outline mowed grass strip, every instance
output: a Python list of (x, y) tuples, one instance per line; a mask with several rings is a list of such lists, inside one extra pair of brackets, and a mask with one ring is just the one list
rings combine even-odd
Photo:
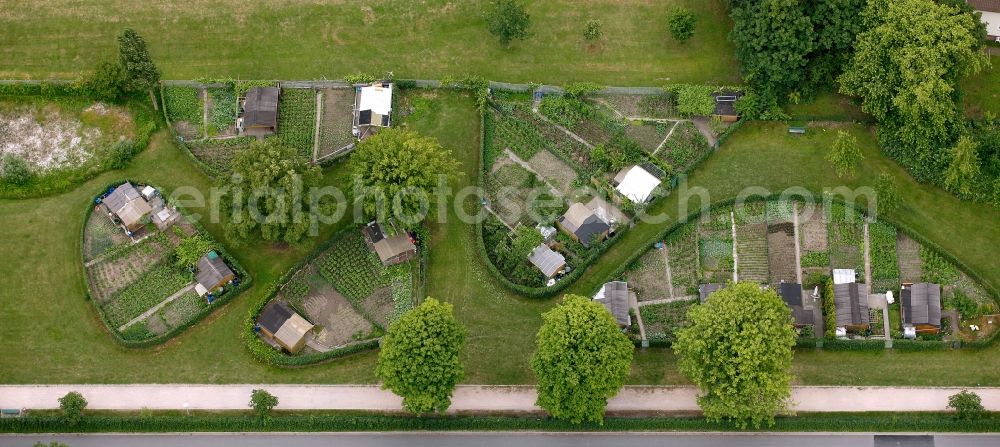
[[(82, 3), (63, 0), (36, 2), (29, 7), (15, 0), (0, 0), (0, 41), (9, 43), (0, 47), (0, 78), (70, 78), (112, 56), (118, 47), (114, 37), (125, 25), (135, 28), (145, 39), (166, 80), (229, 77), (247, 79), (336, 79), (355, 71), (394, 72), (397, 77), (436, 79), (468, 73), (502, 81), (562, 83), (586, 80), (615, 85), (658, 85), (668, 82), (705, 82), (729, 85), (740, 81), (731, 43), (726, 39), (731, 23), (722, 0), (594, 0), (582, 4), (573, 0), (529, 1), (527, 7), (532, 18), (531, 37), (505, 50), (488, 32), (481, 10), (486, 2), (449, 0), (364, 2), (353, 0), (338, 2), (253, 2), (187, 0), (167, 3), (94, 0)], [(687, 6), (697, 15), (697, 28), (691, 41), (681, 45), (668, 36), (666, 10), (675, 5)], [(604, 38), (595, 43), (584, 41), (583, 32), (587, 20), (598, 19), (603, 23)]]

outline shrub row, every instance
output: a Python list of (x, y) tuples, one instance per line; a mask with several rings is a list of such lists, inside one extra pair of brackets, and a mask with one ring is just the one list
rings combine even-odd
[[(237, 260), (226, 250), (224, 246), (213, 239), (213, 247), (223, 258), (241, 281), (235, 288), (227, 291), (189, 320), (154, 338), (138, 341), (125, 339), (108, 321), (103, 311), (96, 303), (94, 304), (108, 332), (114, 340), (123, 346), (131, 348), (145, 348), (160, 344), (172, 338), (197, 323), (220, 307), (224, 305), (251, 286), (253, 279)], [(177, 208), (199, 233), (212, 240), (211, 234), (198, 222), (190, 218), (183, 207), (177, 206)], [(86, 228), (93, 211), (92, 207), (87, 207), (85, 216), (80, 232), (80, 246), (82, 250), (85, 245), (85, 238)], [(92, 196), (95, 200), (104, 191), (128, 181), (137, 184), (141, 182), (125, 178), (105, 185), (101, 192)], [(83, 255), (81, 251), (81, 266), (83, 277), (88, 278), (83, 261)], [(85, 291), (85, 299), (90, 299), (89, 284)], [(160, 191), (161, 195), (167, 196), (165, 189), (154, 186)], [(92, 199), (91, 204), (95, 203)]]
[[(385, 415), (366, 413), (328, 413), (324, 412), (284, 413), (280, 412), (265, 422), (253, 415), (199, 414), (191, 416), (177, 415), (87, 415), (76, 425), (68, 426), (64, 418), (55, 415), (0, 419), (0, 433), (68, 433), (209, 432), (373, 432), (396, 431), (602, 431), (606, 432), (629, 431), (722, 431), (726, 432), (757, 431), (761, 429), (741, 429), (731, 422), (710, 422), (700, 417), (640, 417), (634, 418), (612, 417), (605, 418), (603, 425), (592, 423), (573, 424), (569, 422), (538, 416), (426, 416), (422, 417)], [(776, 418), (774, 426), (763, 429), (775, 432), (996, 432), (1000, 431), (1000, 413), (988, 413), (979, 419), (963, 420), (946, 413), (810, 413)]]

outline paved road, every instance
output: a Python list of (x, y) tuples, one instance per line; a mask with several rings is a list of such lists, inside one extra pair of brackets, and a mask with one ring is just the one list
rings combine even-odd
[[(399, 397), (376, 386), (346, 385), (202, 385), (165, 384), (161, 385), (0, 385), (0, 408), (58, 409), (58, 398), (70, 391), (78, 391), (89, 401), (88, 409), (119, 410), (138, 410), (144, 408), (156, 410), (181, 409), (222, 410), (247, 409), (251, 390), (264, 388), (279, 398), (278, 410), (334, 410), (401, 411), (401, 401)], [(792, 387), (792, 410), (806, 412), (945, 411), (948, 397), (964, 388), (857, 387)], [(532, 386), (488, 386), (467, 385), (457, 387), (449, 412), (525, 413), (542, 411), (535, 405), (536, 391)], [(646, 412), (687, 412), (700, 410), (696, 401), (697, 391), (692, 387), (654, 387), (630, 386), (622, 389), (608, 404), (608, 411), (613, 413)], [(1000, 412), (1000, 388), (967, 388), (979, 394), (986, 409)]]
[(1000, 435), (895, 435), (807, 433), (774, 434), (764, 433), (733, 434), (699, 433), (351, 433), (329, 434), (233, 434), (90, 435), (58, 436), (46, 435), (0, 436), (0, 447), (29, 447), (38, 442), (58, 441), (73, 447), (161, 447), (182, 445), (186, 447), (269, 447), (283, 445), (294, 445), (298, 447), (489, 447), (646, 447), (714, 447), (718, 446), (763, 447), (990, 447), (1000, 445)]

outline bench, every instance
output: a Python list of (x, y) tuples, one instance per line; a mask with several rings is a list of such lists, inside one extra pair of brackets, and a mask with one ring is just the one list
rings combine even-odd
[(802, 135), (806, 134), (806, 128), (804, 127), (790, 127), (789, 129), (789, 133), (795, 135)]
[(6, 418), (11, 417), (20, 417), (21, 415), (21, 410), (19, 409), (0, 409), (0, 417)]

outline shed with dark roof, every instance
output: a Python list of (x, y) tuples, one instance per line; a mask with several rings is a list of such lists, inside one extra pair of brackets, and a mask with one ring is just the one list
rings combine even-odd
[(794, 319), (795, 326), (806, 326), (814, 324), (814, 315), (812, 310), (803, 308), (803, 290), (801, 284), (795, 283), (786, 283), (779, 284), (779, 294), (791, 311)]
[(853, 283), (834, 284), (834, 297), (836, 312), (836, 323), (838, 327), (842, 327), (856, 329), (863, 329), (868, 327), (870, 318), (867, 298), (861, 295), (858, 283)]
[(219, 255), (213, 250), (200, 258), (197, 265), (196, 282), (207, 294), (222, 287), (226, 284), (235, 279), (235, 274)]
[(630, 306), (629, 299), (629, 293), (627, 283), (620, 281), (612, 281), (604, 284), (601, 289), (595, 297), (595, 300), (602, 304), (613, 316), (620, 327), (629, 327), (631, 322), (629, 311)]
[(390, 234), (386, 232), (384, 227), (376, 221), (372, 221), (361, 230), (366, 243), (378, 256), (383, 265), (388, 266), (405, 262), (413, 258), (416, 254), (417, 248), (406, 232), (402, 232), (398, 234)]
[(914, 326), (919, 332), (937, 332), (941, 325), (941, 288), (939, 284), (925, 283), (918, 283), (902, 287), (901, 298), (903, 313), (903, 324)]
[(594, 211), (583, 204), (579, 203), (573, 203), (564, 215), (560, 217), (556, 223), (560, 228), (571, 236), (575, 240), (579, 242), (586, 247), (589, 247), (591, 243), (603, 241), (608, 235), (611, 229), (610, 224), (597, 215)]
[(246, 135), (261, 137), (277, 133), (278, 123), (278, 110), (280, 91), (277, 87), (254, 87), (247, 91), (243, 104), (243, 111), (241, 125), (241, 132)]

